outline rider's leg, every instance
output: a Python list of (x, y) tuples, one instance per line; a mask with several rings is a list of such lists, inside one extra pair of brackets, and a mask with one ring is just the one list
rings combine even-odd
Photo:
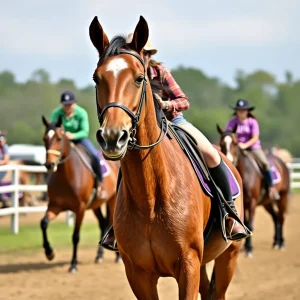
[(265, 154), (263, 150), (261, 149), (253, 149), (251, 151), (257, 160), (260, 161), (263, 166), (264, 170), (264, 175), (268, 188), (270, 198), (277, 200), (281, 197), (280, 196), (274, 184), (271, 172), (270, 166), (267, 159)]
[(88, 152), (92, 155), (93, 159), (92, 167), (97, 177), (98, 181), (98, 188), (97, 193), (99, 198), (103, 199), (107, 198), (107, 194), (103, 183), (103, 176), (100, 164), (100, 160), (98, 156), (97, 152), (94, 146), (91, 141), (87, 138), (83, 138), (83, 139), (76, 141), (73, 142), (78, 143), (79, 143), (85, 147)]
[[(221, 190), (225, 199), (234, 212), (237, 214), (232, 196), (229, 180), (227, 174), (226, 167), (218, 152), (204, 135), (196, 128), (192, 124), (188, 122), (181, 116), (181, 118), (177, 117), (174, 123), (184, 129), (188, 132), (196, 139), (197, 143), (203, 154), (205, 160), (210, 171), (211, 176), (217, 185)], [(248, 236), (243, 226), (237, 222), (232, 217), (228, 216), (226, 218), (226, 225), (227, 235), (228, 239), (235, 240), (239, 240)]]

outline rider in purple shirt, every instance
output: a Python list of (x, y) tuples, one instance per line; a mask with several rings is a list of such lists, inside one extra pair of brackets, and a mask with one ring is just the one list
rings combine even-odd
[(270, 166), (268, 162), (265, 154), (261, 147), (261, 143), (259, 137), (260, 133), (259, 126), (258, 122), (255, 117), (251, 112), (255, 108), (249, 104), (247, 100), (239, 99), (236, 104), (236, 106), (230, 106), (235, 110), (234, 114), (234, 118), (229, 121), (226, 127), (226, 130), (232, 131), (237, 124), (237, 128), (236, 132), (240, 149), (245, 150), (249, 150), (253, 155), (257, 161), (261, 162), (265, 172), (264, 173), (269, 189), (269, 193), (272, 198), (278, 199), (279, 195), (277, 190), (274, 185), (270, 169)]

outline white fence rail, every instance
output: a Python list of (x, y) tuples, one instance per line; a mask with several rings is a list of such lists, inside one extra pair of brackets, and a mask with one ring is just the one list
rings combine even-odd
[[(5, 171), (13, 171), (13, 180), (11, 185), (4, 186), (0, 186), (0, 194), (7, 193), (12, 193), (12, 207), (0, 209), (0, 216), (11, 215), (11, 231), (16, 234), (20, 233), (19, 232), (19, 214), (24, 213), (29, 213), (46, 212), (47, 206), (21, 207), (19, 207), (19, 192), (32, 191), (47, 192), (47, 185), (23, 185), (19, 184), (19, 171), (36, 172), (47, 172), (46, 168), (42, 166), (33, 166), (11, 165), (0, 166), (0, 172)], [(66, 215), (66, 222), (70, 227), (73, 222), (73, 218), (72, 213), (68, 211)]]
[[(12, 170), (14, 173), (13, 181), (11, 185), (4, 186), (0, 186), (0, 194), (7, 193), (12, 193), (12, 207), (0, 209), (0, 216), (11, 215), (11, 231), (17, 235), (19, 231), (19, 214), (24, 213), (30, 213), (45, 212), (47, 207), (46, 206), (24, 207), (19, 207), (19, 201), (18, 197), (20, 192), (25, 191), (36, 191), (43, 192), (47, 191), (47, 185), (23, 185), (19, 184), (19, 171), (36, 172), (46, 172), (46, 168), (42, 166), (26, 166), (8, 165), (0, 166), (0, 171), (7, 171)], [(293, 163), (287, 164), (290, 170), (291, 180), (291, 188), (300, 188), (300, 159), (296, 158)], [(66, 222), (70, 227), (73, 222), (73, 217), (71, 212), (67, 212), (66, 217)]]

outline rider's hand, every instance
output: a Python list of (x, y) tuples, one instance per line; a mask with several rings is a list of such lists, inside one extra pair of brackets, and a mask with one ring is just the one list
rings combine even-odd
[(247, 149), (249, 147), (244, 143), (238, 143), (239, 148), (243, 150)]
[(161, 108), (162, 109), (164, 110), (165, 109), (167, 104), (165, 100), (164, 102), (161, 97), (156, 93), (153, 94), (154, 96), (158, 102)]
[(70, 140), (73, 140), (74, 139), (74, 135), (70, 132), (65, 132), (65, 136)]

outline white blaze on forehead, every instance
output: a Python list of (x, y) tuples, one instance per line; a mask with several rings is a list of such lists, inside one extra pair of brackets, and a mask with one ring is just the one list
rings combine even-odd
[(117, 77), (118, 73), (124, 69), (128, 68), (128, 65), (126, 61), (122, 58), (115, 58), (109, 62), (106, 68), (106, 71), (112, 71), (115, 78)]
[(55, 134), (55, 131), (52, 129), (48, 131), (47, 135), (50, 140)]
[(233, 141), (232, 138), (233, 137), (227, 136), (224, 139), (224, 140), (226, 147), (226, 155), (228, 159), (232, 162), (233, 162), (233, 157), (230, 151), (230, 146)]

